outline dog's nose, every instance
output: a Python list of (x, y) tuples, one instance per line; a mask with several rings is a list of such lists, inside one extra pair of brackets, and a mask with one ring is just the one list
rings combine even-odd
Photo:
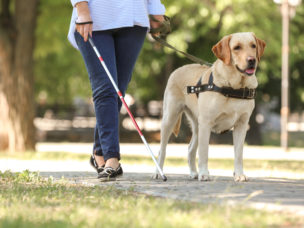
[(247, 60), (249, 66), (254, 67), (255, 67), (256, 60), (255, 57), (248, 57)]

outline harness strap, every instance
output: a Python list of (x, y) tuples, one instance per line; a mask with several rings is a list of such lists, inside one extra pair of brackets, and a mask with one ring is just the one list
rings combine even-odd
[(196, 86), (187, 86), (187, 94), (191, 94), (195, 93), (198, 97), (201, 92), (211, 91), (220, 93), (226, 97), (242, 99), (254, 99), (256, 96), (256, 89), (242, 88), (238, 89), (234, 89), (231, 87), (220, 87), (216, 86), (213, 82), (213, 76), (212, 71), (209, 77), (209, 79), (208, 84), (205, 84), (201, 85), (201, 78)]

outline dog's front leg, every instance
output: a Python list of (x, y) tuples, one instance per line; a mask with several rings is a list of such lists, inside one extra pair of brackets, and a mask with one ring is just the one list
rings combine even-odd
[(198, 123), (193, 121), (192, 124), (192, 132), (193, 132), (192, 136), (191, 141), (188, 148), (188, 163), (190, 171), (190, 178), (192, 179), (196, 179), (198, 178), (198, 174), (196, 166), (196, 156), (198, 145)]
[(199, 128), (199, 143), (198, 156), (199, 158), (198, 163), (199, 173), (198, 180), (201, 181), (208, 181), (210, 180), (208, 168), (208, 151), (210, 135), (211, 132), (210, 127), (208, 124), (202, 123), (204, 121), (200, 121)]
[(248, 178), (244, 175), (243, 168), (243, 147), (246, 135), (248, 123), (248, 121), (240, 121), (235, 127), (234, 125), (233, 135), (234, 151), (235, 155), (234, 164), (234, 180), (237, 182), (241, 182), (248, 181)]

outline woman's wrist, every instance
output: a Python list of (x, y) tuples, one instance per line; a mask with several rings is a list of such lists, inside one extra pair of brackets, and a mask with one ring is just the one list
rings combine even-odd
[(77, 8), (77, 12), (78, 16), (76, 23), (76, 29), (79, 33), (84, 39), (85, 43), (87, 41), (89, 36), (92, 36), (92, 21), (89, 8), (88, 6), (88, 2), (84, 1), (80, 2), (79, 2), (74, 6)]
[(78, 21), (81, 22), (87, 21), (91, 21), (91, 17), (90, 12), (88, 5), (88, 2), (84, 1), (77, 3), (75, 6), (77, 10), (78, 17)]

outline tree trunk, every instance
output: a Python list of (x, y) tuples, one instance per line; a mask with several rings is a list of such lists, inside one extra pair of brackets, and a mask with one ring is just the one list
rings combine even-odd
[(33, 122), (35, 112), (33, 90), (33, 60), (34, 40), (37, 12), (37, 6), (38, 0), (16, 0), (14, 3), (15, 8), (13, 17), (9, 11), (11, 0), (1, 0), (2, 6), (0, 30), (0, 149), (7, 149), (10, 151), (18, 151), (33, 150), (35, 147), (35, 130)]

